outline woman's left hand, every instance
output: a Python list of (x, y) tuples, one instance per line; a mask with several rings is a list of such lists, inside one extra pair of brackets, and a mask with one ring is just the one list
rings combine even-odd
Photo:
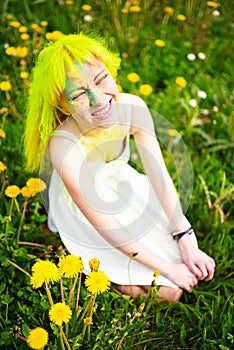
[(178, 242), (182, 257), (184, 262), (191, 272), (193, 272), (199, 280), (203, 280), (208, 281), (212, 279), (214, 275), (215, 269), (215, 263), (214, 259), (198, 248), (194, 246), (191, 242), (189, 235), (184, 235)]

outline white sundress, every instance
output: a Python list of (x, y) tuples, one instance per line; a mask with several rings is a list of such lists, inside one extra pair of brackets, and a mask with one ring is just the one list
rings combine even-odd
[[(97, 198), (101, 210), (111, 212), (126, 232), (126, 240), (119, 244), (123, 245), (137, 240), (160, 257), (170, 262), (182, 263), (181, 255), (177, 244), (173, 239), (171, 233), (167, 231), (168, 221), (161, 205), (146, 175), (140, 173), (128, 164), (130, 155), (129, 138), (129, 133), (126, 138), (125, 146), (118, 158), (108, 162), (100, 161), (90, 161), (86, 160), (87, 174), (95, 186)], [(59, 232), (61, 238), (69, 253), (81, 256), (84, 266), (84, 273), (88, 274), (90, 270), (88, 261), (95, 257), (101, 260), (100, 269), (107, 274), (111, 282), (123, 285), (151, 285), (154, 278), (154, 270), (123, 253), (117, 248), (108, 243), (88, 221), (73, 201), (57, 172), (54, 169), (50, 181), (48, 196), (49, 196), (48, 226), (51, 230)], [(69, 132), (56, 130), (53, 135), (65, 137), (71, 140), (80, 147), (86, 157), (85, 150), (80, 138)], [(157, 284), (177, 288), (175, 284), (164, 276), (160, 275), (156, 278)], [(124, 107), (127, 117), (129, 129), (131, 117), (130, 103)], [(196, 245), (196, 236), (192, 234), (192, 238)], [(121, 98), (126, 98), (126, 95)]]

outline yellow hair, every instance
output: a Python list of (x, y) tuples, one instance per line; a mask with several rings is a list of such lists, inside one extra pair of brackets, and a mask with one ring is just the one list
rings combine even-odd
[(30, 89), (30, 94), (27, 106), (27, 115), (24, 139), (24, 144), (26, 163), (26, 170), (31, 171), (38, 170), (42, 156), (50, 136), (60, 121), (61, 109), (59, 106), (61, 95), (65, 87), (66, 75), (66, 69), (72, 68), (74, 61), (82, 63), (86, 62), (93, 63), (96, 56), (106, 67), (112, 76), (116, 78), (118, 69), (120, 65), (120, 60), (119, 55), (109, 51), (97, 38), (80, 33), (81, 34), (70, 34), (55, 42), (47, 44), (44, 49), (40, 52), (35, 66), (33, 70), (33, 80)]

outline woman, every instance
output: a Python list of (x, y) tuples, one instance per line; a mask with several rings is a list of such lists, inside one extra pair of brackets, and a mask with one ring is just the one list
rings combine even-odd
[[(97, 39), (81, 34), (67, 36), (49, 45), (42, 50), (35, 66), (28, 105), (28, 111), (25, 138), (25, 151), (28, 170), (34, 170), (38, 168), (47, 143), (53, 169), (49, 189), (49, 215), (48, 224), (51, 230), (59, 232), (62, 240), (70, 253), (80, 255), (86, 265), (85, 272), (88, 273), (88, 260), (95, 256), (101, 260), (102, 268), (115, 285), (115, 289), (123, 293), (131, 294), (136, 297), (140, 294), (145, 295), (153, 279), (154, 269), (161, 271), (156, 283), (160, 286), (158, 294), (165, 300), (178, 301), (184, 290), (191, 292), (193, 287), (197, 287), (199, 279), (209, 281), (214, 277), (215, 261), (199, 249), (193, 229), (184, 215), (174, 186), (165, 166), (155, 133), (152, 118), (144, 102), (137, 96), (119, 93), (115, 81), (120, 62), (119, 57), (108, 51)], [(130, 134), (134, 139), (144, 167), (145, 175), (140, 174), (128, 164), (129, 156), (129, 138)]]

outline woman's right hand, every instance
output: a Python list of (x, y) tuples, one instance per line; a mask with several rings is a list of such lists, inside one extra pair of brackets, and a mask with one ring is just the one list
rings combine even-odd
[(173, 282), (181, 288), (185, 290), (190, 293), (192, 292), (192, 288), (190, 287), (196, 287), (198, 284), (198, 280), (195, 275), (188, 268), (184, 263), (180, 263), (182, 264), (172, 264), (171, 267), (170, 272), (167, 277)]

